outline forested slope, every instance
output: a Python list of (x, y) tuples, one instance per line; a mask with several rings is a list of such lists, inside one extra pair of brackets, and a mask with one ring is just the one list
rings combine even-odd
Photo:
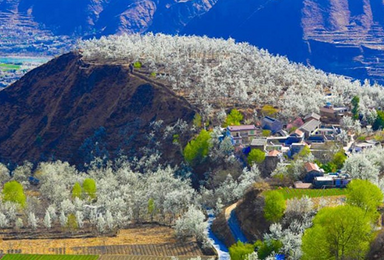
[(327, 74), (322, 71), (296, 63), (291, 62), (285, 57), (271, 55), (266, 51), (245, 43), (237, 43), (233, 40), (212, 39), (204, 37), (169, 36), (161, 34), (154, 35), (148, 34), (143, 36), (139, 35), (129, 35), (104, 37), (99, 40), (84, 41), (81, 46), (85, 60), (96, 60), (108, 63), (113, 62), (118, 63), (139, 62), (146, 67), (149, 73), (157, 73), (157, 79), (163, 81), (172, 86), (173, 90), (187, 97), (202, 108), (208, 116), (211, 112), (212, 107), (217, 108), (236, 105), (252, 108), (265, 104), (269, 104), (279, 108), (281, 116), (288, 118), (304, 115), (309, 112), (317, 112), (327, 101), (337, 105), (348, 105), (354, 95), (361, 96), (360, 111), (365, 116), (369, 116), (369, 106), (380, 107), (384, 105), (384, 93), (380, 85), (371, 86), (367, 81), (363, 86), (357, 81), (352, 81), (342, 76)]

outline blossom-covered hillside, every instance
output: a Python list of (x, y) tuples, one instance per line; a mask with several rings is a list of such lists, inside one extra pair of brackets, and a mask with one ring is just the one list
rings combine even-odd
[(136, 62), (144, 67), (147, 72), (168, 84), (178, 93), (201, 105), (204, 111), (209, 115), (212, 108), (223, 108), (229, 105), (240, 105), (252, 108), (267, 104), (278, 107), (282, 116), (288, 118), (316, 111), (327, 102), (331, 102), (336, 105), (348, 105), (354, 95), (359, 95), (361, 100), (360, 107), (361, 113), (365, 116), (369, 116), (369, 106), (382, 107), (384, 104), (384, 92), (381, 86), (377, 85), (371, 86), (367, 81), (364, 85), (344, 77), (325, 73), (312, 67), (290, 62), (286, 57), (274, 56), (247, 43), (237, 43), (233, 40), (213, 39), (202, 37), (171, 36), (160, 34), (148, 34), (146, 35), (128, 35), (104, 37), (98, 40), (82, 41), (81, 47), (85, 59), (89, 61), (96, 60), (103, 62), (131, 63)]

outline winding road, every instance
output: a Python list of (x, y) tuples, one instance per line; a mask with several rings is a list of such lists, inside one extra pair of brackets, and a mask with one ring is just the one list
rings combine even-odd
[[(225, 244), (220, 241), (213, 233), (211, 229), (211, 225), (215, 218), (213, 210), (208, 210), (208, 222), (207, 233), (209, 241), (213, 247), (214, 247), (218, 254), (218, 260), (230, 260), (229, 251)], [(225, 215), (227, 222), (232, 234), (236, 241), (240, 241), (244, 243), (248, 242), (240, 227), (234, 210), (238, 204), (236, 203), (225, 209)]]
[(230, 260), (230, 257), (228, 249), (225, 244), (220, 241), (213, 233), (211, 229), (212, 222), (214, 221), (215, 217), (213, 210), (208, 210), (208, 224), (206, 232), (207, 232), (208, 239), (210, 243), (215, 249), (217, 252), (218, 256), (218, 260)]

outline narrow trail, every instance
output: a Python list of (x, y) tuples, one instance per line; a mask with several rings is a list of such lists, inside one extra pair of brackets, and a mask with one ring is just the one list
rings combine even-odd
[(140, 72), (134, 70), (130, 72), (130, 75), (134, 76), (155, 85), (160, 87), (166, 91), (169, 94), (188, 103), (189, 104), (194, 107), (197, 107), (197, 103), (192, 100), (188, 98), (178, 95), (170, 89), (170, 87), (162, 83), (152, 79), (144, 74)]

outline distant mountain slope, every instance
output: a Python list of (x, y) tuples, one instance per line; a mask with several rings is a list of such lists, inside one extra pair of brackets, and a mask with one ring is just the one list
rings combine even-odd
[(183, 32), (187, 34), (205, 35), (215, 37), (231, 37), (241, 41), (246, 41), (261, 48), (265, 48), (275, 54), (286, 55), (293, 60), (310, 64), (329, 72), (347, 75), (360, 79), (369, 78), (383, 82), (384, 70), (384, 12), (384, 5), (382, 1), (364, 0), (303, 0), (299, 1), (289, 0), (276, 1), (272, 0), (221, 0), (207, 13), (196, 18), (187, 25)]
[(166, 140), (161, 132), (149, 140), (147, 135), (153, 130), (150, 124), (158, 120), (163, 120), (164, 127), (176, 123), (179, 118), (188, 122), (192, 120), (195, 112), (188, 102), (181, 98), (177, 97), (167, 89), (134, 76), (129, 73), (129, 69), (121, 65), (96, 65), (84, 64), (76, 53), (68, 53), (30, 72), (14, 84), (0, 92), (0, 159), (6, 162), (10, 161), (20, 163), (26, 160), (45, 160), (54, 158), (80, 164), (87, 162), (90, 157), (107, 155), (112, 159), (121, 154), (132, 156), (138, 156), (142, 155), (140, 148), (157, 149), (161, 152), (166, 151), (162, 156), (170, 162), (178, 162), (181, 158), (180, 150), (174, 148), (172, 141)]
[(173, 34), (179, 33), (192, 18), (207, 12), (218, 0), (80, 0), (0, 0), (0, 35), (5, 36), (0, 38), (0, 55), (44, 55), (51, 56), (61, 54), (68, 51), (79, 38), (90, 38), (105, 35), (124, 33), (162, 32)]
[(76, 0), (58, 0), (54, 1), (48, 0), (3, 0), (0, 4), (0, 11), (10, 10), (13, 12), (28, 14), (32, 19), (48, 28), (57, 35), (63, 34), (68, 35), (74, 34), (81, 35), (99, 35), (112, 34), (120, 32), (134, 33), (147, 31), (150, 27), (152, 30), (173, 33), (179, 32), (189, 20), (209, 10), (217, 0), (84, 0), (80, 1)]

